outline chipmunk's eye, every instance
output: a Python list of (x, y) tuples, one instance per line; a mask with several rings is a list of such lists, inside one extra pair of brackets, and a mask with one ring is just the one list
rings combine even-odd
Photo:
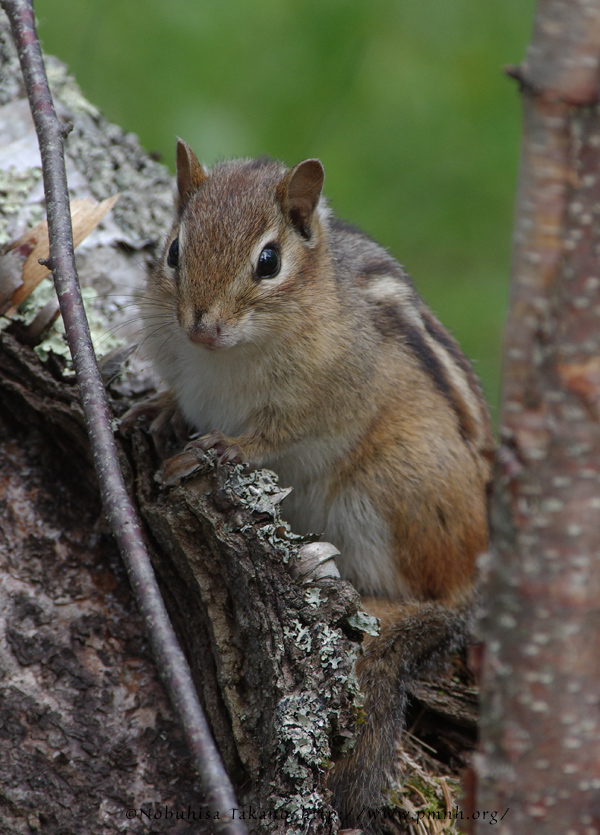
[(279, 273), (281, 265), (281, 258), (278, 249), (272, 245), (268, 245), (264, 247), (259, 256), (256, 269), (256, 276), (261, 279), (274, 277)]
[(171, 243), (168, 251), (167, 258), (167, 265), (172, 268), (176, 268), (179, 263), (179, 245), (178, 238), (175, 238)]

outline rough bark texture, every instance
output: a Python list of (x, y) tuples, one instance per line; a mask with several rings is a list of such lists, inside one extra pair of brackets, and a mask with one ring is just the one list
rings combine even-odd
[[(159, 682), (117, 551), (101, 519), (99, 502), (87, 456), (81, 411), (70, 390), (41, 369), (38, 358), (4, 335), (0, 352), (0, 566), (0, 605), (2, 634), (0, 640), (0, 800), (2, 833), (73, 833), (164, 832), (164, 821), (153, 816), (169, 810), (202, 812), (202, 799), (182, 738)], [(197, 833), (198, 825), (185, 820), (174, 823), (173, 832)]]
[[(524, 132), (515, 237), (515, 251), (509, 319), (507, 323), (500, 455), (492, 517), (495, 545), (487, 570), (488, 610), (483, 626), (487, 643), (483, 680), (482, 753), (478, 758), (479, 786), (478, 809), (509, 810), (497, 830), (504, 833), (588, 833), (600, 831), (600, 616), (597, 604), (600, 597), (600, 289), (600, 111), (598, 104), (600, 48), (600, 4), (597, 0), (541, 1), (538, 6), (532, 43), (523, 66), (511, 73), (521, 79), (524, 109)], [(476, 831), (485, 831), (488, 821), (481, 820)]]

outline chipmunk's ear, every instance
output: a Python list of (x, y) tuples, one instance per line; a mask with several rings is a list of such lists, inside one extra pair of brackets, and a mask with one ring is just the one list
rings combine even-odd
[(310, 159), (301, 162), (288, 172), (278, 186), (277, 193), (283, 210), (289, 217), (292, 223), (305, 238), (309, 238), (311, 233), (311, 220), (320, 197), (325, 175), (322, 163), (316, 159)]
[(177, 144), (176, 160), (177, 166), (177, 183), (179, 198), (179, 207), (180, 211), (184, 208), (192, 194), (201, 186), (207, 175), (205, 170), (188, 144), (178, 137)]

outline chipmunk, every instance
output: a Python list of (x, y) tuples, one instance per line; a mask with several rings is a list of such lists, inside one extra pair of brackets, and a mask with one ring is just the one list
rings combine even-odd
[(357, 229), (334, 218), (321, 194), (325, 174), (321, 162), (311, 158), (290, 169), (265, 158), (220, 162), (208, 173), (185, 142), (177, 144), (177, 215), (163, 252), (150, 277), (143, 308), (146, 347), (186, 421), (203, 435), (197, 443), (205, 449), (215, 448), (221, 461), (245, 462), (275, 470), (282, 485), (294, 488), (282, 511), (296, 532), (317, 532), (339, 549), (338, 570), (360, 591), (363, 610), (381, 619), (381, 634), (367, 639), (357, 669), (365, 697), (365, 721), (353, 752), (333, 767), (330, 777), (333, 799), (345, 826), (362, 825), (360, 811), (380, 805), (392, 768), (409, 682), (466, 639), (472, 606), (475, 558), (487, 545), (485, 494), (492, 444), (488, 412), (475, 375), (456, 343), (420, 298), (403, 269), (386, 250)]

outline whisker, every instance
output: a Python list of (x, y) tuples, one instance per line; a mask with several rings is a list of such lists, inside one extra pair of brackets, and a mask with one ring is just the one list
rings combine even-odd
[(168, 344), (169, 340), (173, 338), (173, 334), (170, 330), (167, 336), (167, 337), (161, 345), (159, 349), (159, 353), (163, 350), (164, 350), (165, 346)]
[[(173, 333), (169, 323), (165, 323), (165, 324), (155, 328), (152, 331), (148, 332), (140, 344), (140, 346), (144, 345), (149, 339), (155, 338), (157, 334), (160, 334), (162, 330), (168, 330), (168, 338), (173, 337)], [(161, 350), (166, 343), (165, 341), (161, 347)]]
[[(119, 332), (136, 324), (139, 325), (138, 331), (140, 335), (146, 330), (148, 325), (150, 326), (158, 324), (164, 327), (170, 326), (171, 322), (165, 319), (164, 314), (157, 313), (151, 316), (146, 316), (143, 320), (139, 317), (130, 318), (124, 321), (114, 323), (94, 339), (95, 345), (100, 345), (111, 336), (119, 339)], [(131, 337), (125, 335), (124, 340)]]

